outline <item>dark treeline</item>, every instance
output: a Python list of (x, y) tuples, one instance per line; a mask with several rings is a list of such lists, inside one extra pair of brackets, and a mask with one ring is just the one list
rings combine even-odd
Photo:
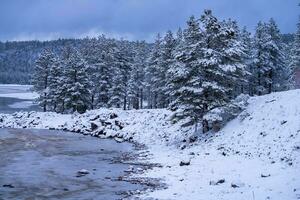
[(32, 79), (33, 69), (34, 71), (35, 62), (41, 52), (46, 48), (51, 48), (54, 52), (59, 54), (62, 48), (67, 44), (80, 48), (83, 40), (79, 39), (58, 39), (60, 40), (47, 41), (41, 42), (43, 41), (24, 41), (4, 42), (0, 42), (0, 83), (11, 84), (30, 84)]
[[(291, 50), (291, 38), (287, 36), (283, 38), (273, 18), (268, 22), (259, 22), (253, 36), (245, 29), (240, 29), (235, 21), (229, 19), (222, 21), (213, 16), (211, 10), (206, 10), (200, 18), (191, 17), (187, 22), (187, 26), (175, 34), (169, 31), (162, 37), (158, 35), (154, 44), (148, 44), (144, 42), (131, 42), (124, 40), (109, 39), (104, 36), (96, 38), (81, 40), (81, 45), (64, 45), (60, 52), (52, 48), (46, 48), (37, 59), (33, 80), (34, 88), (40, 95), (39, 102), (45, 111), (53, 111), (62, 113), (71, 112), (84, 112), (88, 109), (111, 107), (127, 109), (160, 108), (168, 108), (174, 111), (173, 121), (183, 120), (186, 126), (194, 125), (202, 121), (204, 129), (208, 123), (202, 118), (211, 110), (225, 105), (240, 94), (261, 95), (292, 88), (293, 78), (293, 72), (297, 65), (293, 64), (299, 57), (294, 55), (299, 52)], [(299, 32), (295, 39), (295, 48), (299, 43)]]

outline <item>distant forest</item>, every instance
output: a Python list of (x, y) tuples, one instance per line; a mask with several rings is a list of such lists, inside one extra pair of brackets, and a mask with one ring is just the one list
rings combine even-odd
[(48, 48), (52, 49), (55, 53), (60, 54), (64, 46), (72, 46), (80, 49), (83, 43), (87, 42), (87, 39), (57, 39), (59, 40), (47, 41), (14, 41), (0, 42), (0, 83), (7, 84), (31, 84), (32, 80), (32, 77), (36, 61), (44, 49)]
[[(57, 54), (61, 54), (63, 47), (70, 45), (82, 49), (83, 45), (88, 43), (89, 39), (57, 39), (59, 40), (47, 41), (16, 41), (0, 42), (0, 83), (7, 84), (31, 84), (32, 76), (34, 69), (35, 63), (38, 57), (45, 48), (49, 48), (56, 52)], [(294, 39), (294, 34), (282, 34), (282, 41), (289, 47), (291, 47)], [(150, 43), (146, 43), (150, 49), (149, 54), (154, 45)], [(135, 42), (131, 42), (133, 46)]]

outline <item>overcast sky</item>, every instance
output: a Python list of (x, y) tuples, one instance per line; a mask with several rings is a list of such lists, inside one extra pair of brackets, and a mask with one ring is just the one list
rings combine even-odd
[(241, 26), (247, 26), (250, 31), (253, 31), (258, 21), (261, 20), (266, 21), (272, 17), (276, 20), (283, 33), (295, 32), (300, 8), (297, 5), (300, 0), (0, 0), (0, 40), (27, 40), (38, 39), (43, 40), (56, 39), (60, 37), (66, 38), (75, 37), (94, 36), (103, 33), (113, 37), (121, 37), (134, 40), (139, 39), (151, 40), (158, 32), (164, 33), (167, 29), (175, 30), (179, 27), (184, 27), (186, 21), (190, 15), (200, 16), (205, 8), (213, 10), (214, 14), (222, 19), (229, 18), (236, 19)]

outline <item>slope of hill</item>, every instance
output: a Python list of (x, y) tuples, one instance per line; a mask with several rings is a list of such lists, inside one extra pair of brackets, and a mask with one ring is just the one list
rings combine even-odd
[[(149, 196), (161, 199), (230, 199), (249, 200), (272, 199), (283, 200), (300, 199), (300, 122), (300, 90), (294, 90), (285, 92), (275, 93), (265, 96), (250, 98), (248, 107), (240, 116), (229, 123), (218, 133), (205, 136), (198, 142), (191, 147), (182, 151), (173, 149), (160, 147), (152, 148), (153, 155), (153, 162), (163, 162), (163, 168), (153, 170), (148, 172), (147, 176), (154, 177), (164, 177), (169, 188), (165, 190), (160, 190), (144, 196), (145, 197)], [(189, 166), (180, 166), (183, 156), (186, 163), (191, 162)]]

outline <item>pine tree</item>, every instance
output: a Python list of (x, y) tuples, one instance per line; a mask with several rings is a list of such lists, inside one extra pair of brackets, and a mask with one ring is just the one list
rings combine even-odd
[(199, 68), (201, 67), (198, 62), (198, 60), (200, 57), (199, 52), (203, 45), (202, 42), (203, 42), (198, 21), (192, 16), (188, 21), (187, 24), (188, 27), (184, 30), (184, 41), (178, 50), (177, 48), (175, 55), (176, 61), (174, 66), (168, 72), (170, 77), (174, 77), (170, 84), (174, 90), (170, 95), (174, 95), (175, 99), (171, 104), (171, 109), (175, 111), (175, 113), (173, 117), (173, 121), (176, 122), (180, 120), (184, 120), (183, 126), (197, 125), (202, 114), (201, 102), (199, 100), (200, 95), (202, 94), (201, 83), (202, 78), (199, 73)]
[(269, 83), (269, 93), (273, 92), (274, 91), (280, 91), (286, 89), (287, 89), (289, 84), (288, 79), (290, 75), (290, 71), (286, 62), (286, 56), (284, 53), (283, 48), (284, 50), (280, 31), (275, 21), (271, 18), (268, 25), (270, 37), (271, 40), (269, 44), (270, 57), (269, 61), (270, 61), (271, 70), (269, 76), (271, 80), (272, 80), (270, 85)]
[(293, 74), (293, 80), (296, 88), (300, 88), (300, 52), (300, 18), (299, 16), (299, 21), (297, 25), (297, 31), (294, 37), (294, 41), (293, 46), (291, 59), (292, 61), (290, 64), (290, 69), (292, 70)]
[(63, 90), (64, 88), (64, 71), (63, 66), (60, 59), (56, 58), (55, 61), (51, 67), (49, 73), (49, 95), (51, 99), (51, 106), (50, 111), (54, 111), (59, 113), (63, 112), (64, 108), (61, 106), (63, 106), (63, 102), (65, 91)]
[(212, 14), (211, 10), (206, 10), (201, 17), (201, 21), (204, 28), (203, 37), (204, 42), (201, 50), (201, 56), (198, 62), (200, 64), (199, 73), (201, 77), (201, 81), (200, 85), (201, 91), (199, 98), (203, 132), (207, 132), (210, 128), (208, 123), (209, 113), (210, 111), (225, 105), (233, 98), (237, 96), (241, 91), (240, 89), (246, 80), (245, 76), (247, 75), (246, 66), (244, 63), (245, 55), (245, 47), (240, 38), (240, 32), (236, 22), (231, 20), (220, 22)]
[(161, 66), (162, 62), (162, 40), (160, 34), (158, 34), (155, 41), (154, 46), (152, 50), (151, 55), (147, 63), (147, 67), (146, 69), (145, 76), (148, 100), (148, 107), (151, 108), (158, 108), (158, 102), (162, 96), (161, 91), (161, 77), (162, 75), (160, 71)]
[(227, 93), (231, 99), (243, 92), (243, 86), (248, 82), (246, 76), (248, 76), (250, 72), (247, 72), (247, 67), (245, 64), (245, 60), (247, 56), (245, 43), (240, 38), (240, 31), (236, 22), (229, 19), (230, 20), (224, 21), (221, 25), (222, 29), (220, 37), (221, 37), (221, 51), (220, 49), (221, 62), (219, 67), (222, 71), (223, 75), (226, 79), (225, 87), (227, 86), (229, 89)]
[(240, 36), (240, 40), (243, 44), (245, 50), (244, 52), (245, 54), (243, 63), (246, 65), (246, 70), (248, 73), (246, 78), (247, 80), (242, 87), (241, 92), (246, 94), (247, 93), (251, 96), (255, 95), (254, 94), (255, 83), (254, 85), (255, 80), (253, 74), (254, 76), (254, 71), (253, 52), (253, 40), (251, 36), (251, 33), (247, 31), (246, 27), (244, 27), (241, 32)]
[(112, 70), (113, 62), (113, 50), (111, 40), (107, 39), (103, 36), (98, 39), (100, 43), (100, 45), (97, 51), (98, 51), (98, 55), (100, 59), (97, 63), (96, 65), (97, 71), (97, 79), (98, 83), (96, 87), (98, 87), (98, 90), (97, 107), (108, 107), (110, 98), (109, 93), (111, 87), (112, 81), (111, 83), (113, 68)]
[(66, 89), (65, 100), (65, 108), (74, 112), (84, 113), (88, 108), (88, 97), (90, 96), (89, 83), (87, 71), (87, 62), (83, 59), (81, 54), (75, 48), (70, 48), (68, 53), (68, 57), (65, 57), (64, 63), (65, 65), (65, 70), (64, 85)]
[(34, 86), (33, 89), (39, 94), (39, 98), (37, 100), (39, 104), (43, 109), (44, 112), (46, 112), (51, 103), (51, 99), (49, 95), (49, 79), (50, 69), (54, 63), (55, 61), (55, 56), (51, 50), (49, 49), (44, 49), (44, 50), (40, 55), (37, 61), (36, 62), (35, 70), (34, 71), (33, 82)]
[(110, 91), (110, 95), (109, 106), (111, 107), (122, 108), (126, 111), (128, 95), (127, 90), (127, 86), (129, 78), (129, 74), (132, 62), (130, 53), (128, 48), (127, 47), (128, 44), (123, 41), (122, 41), (117, 45), (118, 44), (115, 45), (113, 67), (114, 74), (112, 78), (112, 87)]
[[(201, 71), (200, 73), (202, 78), (201, 85), (201, 94), (199, 100), (201, 104), (202, 117), (211, 110), (217, 107), (223, 106), (225, 104), (230, 100), (230, 95), (232, 91), (231, 74), (233, 74), (237, 67), (234, 62), (229, 55), (232, 54), (232, 55), (237, 54), (236, 50), (231, 51), (231, 45), (235, 45), (235, 40), (230, 39), (235, 36), (234, 30), (229, 28), (222, 23), (219, 22), (216, 17), (213, 16), (211, 10), (206, 10), (201, 17), (201, 21), (205, 30), (204, 31), (204, 45), (202, 49), (202, 53), (203, 55), (200, 61), (201, 66)], [(203, 118), (202, 121), (203, 133), (207, 132), (209, 128), (207, 119)]]
[(128, 82), (128, 86), (129, 106), (135, 109), (142, 109), (143, 107), (143, 103), (145, 96), (144, 97), (145, 91), (145, 68), (147, 65), (147, 50), (145, 41), (141, 41), (143, 42), (137, 42), (135, 46), (135, 53), (133, 62), (130, 73), (130, 77)]
[(170, 31), (168, 31), (165, 36), (163, 40), (162, 47), (161, 59), (160, 72), (160, 80), (159, 87), (161, 94), (159, 101), (158, 99), (159, 104), (158, 107), (163, 108), (164, 108), (168, 107), (171, 101), (170, 89), (168, 85), (169, 81), (172, 77), (169, 77), (168, 74), (169, 69), (172, 68), (173, 64), (174, 64), (175, 60), (174, 54), (176, 46), (176, 41), (173, 36), (173, 33)]
[(290, 71), (288, 67), (286, 67), (286, 57), (283, 51), (283, 45), (281, 39), (281, 35), (279, 30), (274, 20), (272, 18), (269, 23), (259, 23), (257, 27), (255, 38), (255, 51), (256, 51), (254, 56), (255, 60), (255, 68), (254, 72), (256, 75), (256, 90), (258, 95), (266, 94), (271, 92), (280, 90), (287, 89), (288, 85), (288, 81), (286, 81), (290, 75)]
[(254, 55), (254, 68), (253, 72), (255, 77), (255, 93), (259, 95), (262, 95), (268, 93), (268, 87), (272, 82), (269, 75), (270, 75), (271, 69), (270, 62), (269, 64), (270, 53), (268, 49), (268, 45), (271, 39), (271, 38), (268, 31), (268, 25), (265, 23), (259, 22), (256, 28), (256, 31), (254, 39), (254, 46), (255, 50)]
[(98, 80), (99, 75), (98, 68), (97, 69), (98, 63), (99, 63), (103, 62), (101, 60), (101, 56), (99, 56), (99, 52), (100, 46), (99, 42), (96, 38), (92, 38), (90, 39), (86, 38), (81, 51), (82, 51), (83, 58), (86, 60), (88, 66), (87, 71), (89, 78), (91, 89), (90, 87), (91, 95), (89, 101), (90, 106), (88, 106), (92, 109), (93, 109), (97, 107), (97, 102), (99, 91), (99, 82), (98, 84), (99, 78)]

